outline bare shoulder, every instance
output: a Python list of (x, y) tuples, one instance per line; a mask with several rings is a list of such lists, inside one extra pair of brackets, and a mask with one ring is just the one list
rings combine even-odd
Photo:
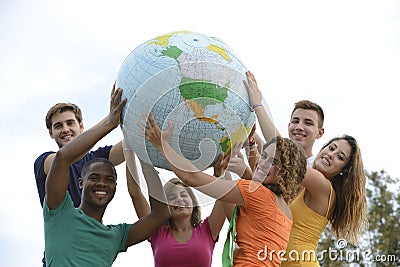
[(307, 171), (302, 183), (302, 184), (309, 193), (314, 197), (322, 196), (326, 196), (330, 194), (331, 189), (331, 185), (329, 180), (320, 172), (310, 167), (307, 167)]
[(50, 169), (52, 163), (56, 154), (55, 152), (50, 154), (49, 154), (46, 158), (44, 162), (44, 173), (47, 175)]

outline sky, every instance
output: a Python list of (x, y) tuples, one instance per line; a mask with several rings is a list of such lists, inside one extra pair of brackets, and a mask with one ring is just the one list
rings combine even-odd
[[(399, 114), (397, 92), (400, 88), (400, 3), (394, 0), (358, 1), (250, 1), (205, 0), (199, 1), (125, 1), (63, 0), (55, 1), (1, 0), (0, 5), (0, 82), (2, 89), (0, 112), (1, 137), (3, 149), (0, 161), (3, 168), (0, 216), (0, 257), (4, 266), (39, 266), (43, 254), (44, 244), (42, 211), (39, 203), (33, 171), (33, 161), (43, 152), (57, 149), (55, 142), (49, 136), (43, 120), (48, 108), (58, 102), (66, 101), (78, 104), (82, 108), (86, 130), (107, 115), (110, 91), (123, 60), (135, 47), (161, 34), (179, 30), (190, 30), (220, 38), (232, 48), (249, 70), (255, 74), (276, 125), (282, 135), (287, 136), (287, 126), (294, 103), (302, 99), (308, 99), (321, 105), (325, 113), (325, 135), (316, 142), (314, 154), (331, 138), (344, 134), (352, 135), (357, 139), (361, 149), (365, 170), (370, 171), (385, 170), (392, 178), (400, 177), (400, 169), (396, 152), (399, 148), (397, 138), (400, 128), (397, 119)], [(118, 186), (115, 198), (109, 206), (104, 218), (104, 223), (132, 222), (137, 221), (125, 185), (122, 181)], [(151, 266), (153, 261), (150, 244), (145, 241), (119, 255), (113, 266), (132, 266), (133, 262), (142, 261), (144, 266)], [(213, 266), (220, 266), (220, 257), (226, 233), (224, 226), (214, 253)], [(121, 130), (117, 129), (99, 142), (97, 146), (117, 143), (123, 137)], [(210, 213), (212, 201), (203, 207), (203, 218)], [(124, 167), (118, 167), (119, 172), (124, 173)]]

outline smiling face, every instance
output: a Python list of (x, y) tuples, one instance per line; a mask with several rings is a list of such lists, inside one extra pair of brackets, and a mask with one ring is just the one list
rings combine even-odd
[(85, 205), (91, 206), (95, 208), (105, 208), (108, 204), (113, 198), (115, 194), (116, 188), (116, 177), (115, 170), (111, 163), (101, 162), (94, 162), (85, 170), (82, 173), (83, 178), (80, 179), (80, 185), (82, 189), (82, 202), (85, 202)]
[(266, 147), (265, 146), (261, 155), (261, 158), (254, 173), (253, 178), (252, 180), (257, 181), (263, 184), (276, 184), (278, 180), (276, 174), (276, 169), (274, 165), (275, 147), (274, 143), (272, 143)]
[(75, 115), (72, 111), (67, 110), (63, 112), (54, 114), (51, 119), (52, 123), (49, 132), (50, 135), (55, 141), (60, 148), (67, 143), (80, 134), (83, 130), (83, 123), (79, 123)]
[(320, 138), (323, 134), (323, 128), (319, 129), (318, 126), (318, 114), (315, 110), (299, 108), (293, 112), (288, 128), (289, 138), (297, 143), (302, 146), (305, 152), (307, 157), (312, 156), (312, 148), (314, 143), (316, 139)]
[(171, 214), (172, 219), (186, 219), (191, 217), (193, 210), (193, 201), (186, 187), (179, 185), (175, 185), (166, 192), (167, 198), (168, 203)]
[(324, 174), (327, 179), (331, 179), (337, 175), (346, 165), (349, 161), (351, 156), (351, 147), (347, 141), (343, 139), (333, 141), (321, 150), (316, 157), (314, 162), (315, 168), (319, 171)]

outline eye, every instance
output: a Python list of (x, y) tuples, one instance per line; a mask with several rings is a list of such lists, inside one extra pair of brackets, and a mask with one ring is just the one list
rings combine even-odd
[(54, 124), (53, 127), (54, 129), (58, 129), (61, 128), (61, 124)]
[(186, 198), (189, 197), (188, 193), (182, 193), (181, 196), (182, 198)]
[(112, 177), (108, 177), (107, 180), (106, 178), (107, 182), (112, 183), (116, 182), (115, 181), (114, 177), (110, 176)]
[(344, 161), (344, 159), (343, 155), (339, 154), (337, 155), (339, 156), (337, 156), (339, 160)]

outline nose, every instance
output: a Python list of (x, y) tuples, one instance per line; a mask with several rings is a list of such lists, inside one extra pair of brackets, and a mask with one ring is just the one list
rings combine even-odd
[(295, 128), (297, 130), (302, 131), (303, 129), (302, 125), (300, 124), (302, 123), (298, 123)]
[(69, 128), (67, 124), (65, 122), (62, 127), (62, 132), (64, 132), (64, 133), (69, 131)]

